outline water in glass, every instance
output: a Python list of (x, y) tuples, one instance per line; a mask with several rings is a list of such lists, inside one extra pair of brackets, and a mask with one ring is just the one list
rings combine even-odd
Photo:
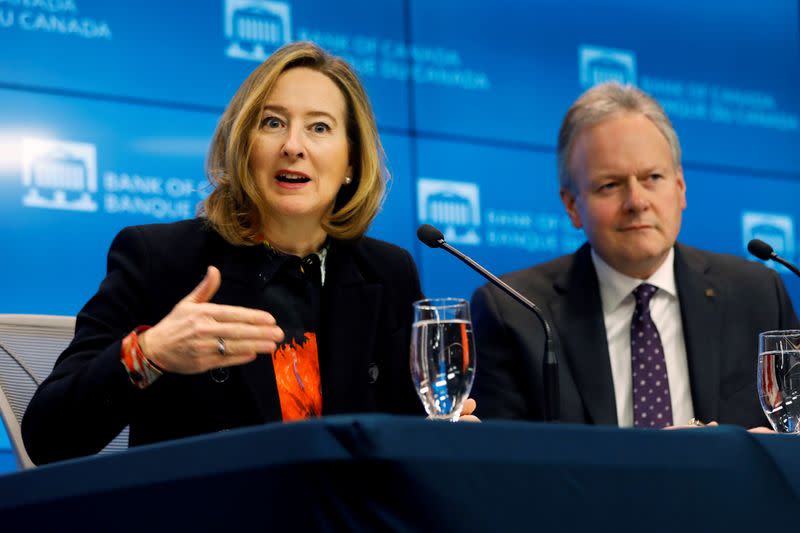
[(470, 392), (474, 376), (475, 364), (475, 351), (468, 302), (460, 299), (447, 298), (441, 299), (423, 300), (414, 304), (415, 320), (412, 330), (411, 349), (411, 368), (414, 385), (428, 414), (433, 418), (456, 421), (460, 415), (464, 403)]
[(759, 352), (757, 378), (757, 387), (762, 408), (775, 431), (782, 433), (800, 433), (800, 330), (764, 332), (759, 335)]

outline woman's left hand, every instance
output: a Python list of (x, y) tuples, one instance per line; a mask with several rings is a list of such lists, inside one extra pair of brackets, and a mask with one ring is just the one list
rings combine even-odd
[(461, 421), (468, 422), (480, 422), (480, 419), (476, 416), (472, 414), (475, 410), (477, 405), (475, 400), (469, 397), (464, 403), (461, 414), (458, 420), (460, 423)]

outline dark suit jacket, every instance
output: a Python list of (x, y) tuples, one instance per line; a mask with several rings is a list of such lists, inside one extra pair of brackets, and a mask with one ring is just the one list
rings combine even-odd
[[(120, 361), (120, 341), (138, 325), (155, 325), (203, 278), (208, 264), (220, 268), (223, 283), (212, 302), (258, 308), (264, 280), (259, 276), (267, 258), (264, 246), (232, 246), (199, 219), (169, 224), (132, 227), (121, 231), (110, 248), (107, 274), (98, 291), (77, 316), (75, 338), (30, 402), (21, 427), (27, 451), (36, 464), (98, 452), (126, 425), (130, 425), (130, 445), (136, 445), (282, 419), (271, 357), (261, 355), (252, 363), (232, 369), (229, 380), (217, 384), (207, 372), (193, 376), (166, 374), (143, 391), (131, 384)], [(324, 414), (365, 412), (424, 413), (410, 378), (409, 348), (413, 301), (422, 297), (414, 260), (404, 249), (373, 239), (363, 238), (354, 242), (333, 241), (327, 258), (326, 278), (321, 297), (321, 325), (317, 333)]]
[[(769, 424), (760, 407), (756, 389), (757, 346), (759, 331), (796, 328), (798, 324), (791, 302), (778, 274), (760, 264), (732, 256), (712, 253), (678, 244), (675, 248), (674, 270), (679, 297), (695, 418), (750, 427)], [(539, 305), (553, 327), (559, 359), (560, 395), (560, 419), (564, 422), (599, 424), (617, 424), (614, 388), (597, 277), (587, 243), (574, 254), (504, 276), (504, 280)], [(476, 414), (483, 418), (516, 418), (537, 420), (543, 417), (542, 355), (544, 350), (544, 332), (536, 317), (493, 286), (483, 286), (474, 293), (471, 307), (478, 353), (473, 393), (478, 405)]]

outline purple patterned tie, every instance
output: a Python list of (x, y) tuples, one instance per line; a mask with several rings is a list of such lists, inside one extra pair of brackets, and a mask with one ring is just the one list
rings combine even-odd
[(662, 343), (656, 326), (651, 317), (649, 304), (652, 297), (658, 289), (653, 285), (642, 283), (633, 292), (636, 302), (631, 325), (631, 343), (634, 427), (661, 428), (672, 424), (671, 402), (668, 379)]

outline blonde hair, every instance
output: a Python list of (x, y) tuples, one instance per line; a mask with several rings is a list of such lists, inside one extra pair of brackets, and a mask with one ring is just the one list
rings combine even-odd
[(563, 119), (558, 138), (557, 151), (557, 162), (560, 187), (574, 192), (574, 178), (571, 174), (569, 167), (574, 141), (582, 130), (597, 124), (616, 114), (627, 112), (640, 113), (650, 120), (658, 129), (666, 139), (669, 145), (675, 170), (680, 169), (681, 151), (678, 137), (666, 113), (656, 100), (636, 87), (629, 85), (622, 85), (616, 82), (608, 82), (594, 86), (582, 94), (572, 105)]
[(240, 87), (223, 113), (212, 139), (206, 165), (207, 177), (214, 188), (199, 210), (219, 233), (231, 244), (252, 244), (260, 232), (263, 215), (267, 209), (263, 196), (249, 167), (251, 138), (259, 123), (263, 105), (280, 75), (293, 68), (303, 67), (322, 73), (334, 82), (343, 94), (346, 104), (346, 124), (350, 161), (353, 168), (352, 184), (341, 187), (332, 212), (323, 217), (322, 226), (329, 236), (340, 239), (354, 239), (363, 235), (381, 207), (389, 178), (373, 112), (364, 88), (352, 68), (345, 61), (326, 52), (314, 43), (296, 42), (280, 48), (250, 74)]

